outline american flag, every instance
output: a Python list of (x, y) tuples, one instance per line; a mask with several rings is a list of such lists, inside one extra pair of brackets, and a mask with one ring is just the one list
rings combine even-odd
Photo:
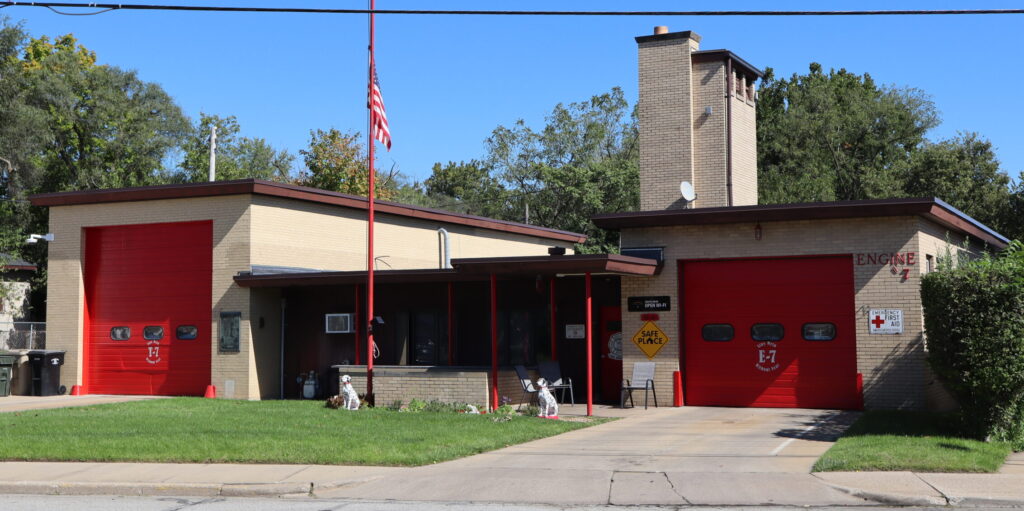
[(385, 145), (389, 151), (392, 144), (386, 114), (376, 70), (374, 62), (372, 69), (372, 80), (370, 96), (371, 136)]

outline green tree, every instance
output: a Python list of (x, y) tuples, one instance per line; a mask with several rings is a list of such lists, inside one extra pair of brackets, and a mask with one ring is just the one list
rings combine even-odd
[(48, 113), (46, 121), (51, 137), (39, 159), (42, 176), (38, 191), (60, 191), (147, 185), (155, 183), (164, 159), (178, 144), (188, 123), (179, 108), (160, 86), (140, 80), (135, 72), (97, 64), (95, 54), (82, 46), (69, 34), (55, 39), (52, 43), (45, 36), (28, 42), (22, 63), (27, 89), (26, 102)]
[[(301, 174), (299, 182), (303, 185), (365, 197), (368, 193), (368, 178), (367, 157), (363, 147), (359, 142), (360, 134), (356, 132), (346, 133), (333, 128), (327, 130), (311, 130), (309, 147), (301, 151), (307, 170)], [(387, 173), (375, 169), (375, 197), (381, 199), (391, 199), (396, 196), (398, 185), (398, 174), (393, 170)]]
[(201, 113), (199, 120), (192, 125), (182, 145), (183, 155), (179, 180), (194, 182), (201, 182), (209, 179), (209, 160), (211, 127), (216, 127), (216, 180), (231, 180), (252, 178), (284, 182), (290, 182), (292, 178), (290, 171), (296, 158), (285, 150), (278, 151), (261, 138), (240, 137), (239, 133), (241, 129), (235, 116), (223, 117)]
[(992, 144), (975, 133), (963, 133), (951, 139), (935, 143), (927, 143), (911, 155), (909, 168), (903, 186), (903, 191), (907, 196), (922, 197), (938, 197), (983, 223), (1001, 232), (1013, 229), (1008, 213), (1011, 203), (1010, 179), (1006, 173), (1000, 170), (1000, 165), (992, 149)]
[[(32, 208), (26, 200), (29, 194), (73, 190), (157, 184), (164, 181), (163, 161), (178, 145), (188, 123), (179, 108), (160, 86), (142, 81), (134, 72), (97, 64), (95, 54), (83, 46), (70, 34), (51, 39), (46, 37), (30, 38), (21, 24), (15, 24), (0, 16), (0, 183), (0, 252), (17, 255), (45, 269), (46, 245), (23, 246), (22, 242), (29, 232), (48, 232), (48, 216), (46, 208)], [(45, 292), (45, 270), (40, 270), (33, 279), (33, 295), (38, 298)], [(42, 313), (43, 300), (34, 299), (38, 312)]]
[(878, 87), (869, 74), (857, 75), (844, 70), (824, 72), (819, 64), (812, 63), (807, 75), (794, 75), (788, 79), (776, 79), (770, 67), (759, 90), (757, 121), (759, 200), (763, 203), (845, 200), (896, 197), (903, 195), (901, 175), (907, 170), (910, 155), (925, 142), (925, 133), (940, 122), (934, 105), (923, 92), (909, 88)]
[(484, 163), (476, 160), (466, 162), (448, 162), (445, 166), (435, 162), (430, 176), (424, 183), (424, 192), (434, 205), (444, 209), (483, 216), (493, 217), (502, 216), (507, 199), (507, 193), (500, 181), (491, 174), (491, 168)]
[(528, 221), (532, 224), (587, 234), (590, 240), (577, 249), (584, 252), (617, 251), (617, 235), (600, 229), (592, 224), (590, 217), (600, 212), (635, 210), (639, 204), (636, 140), (636, 120), (619, 87), (607, 93), (595, 96), (587, 101), (556, 106), (539, 132), (530, 128), (521, 119), (510, 127), (498, 126), (486, 141), (487, 155), (484, 161), (433, 166), (433, 175), (426, 181), (428, 193), (450, 197), (471, 213), (520, 222)]

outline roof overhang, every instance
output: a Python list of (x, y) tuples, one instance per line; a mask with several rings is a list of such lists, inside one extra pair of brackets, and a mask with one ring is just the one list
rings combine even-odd
[[(130, 188), (90, 190), (50, 193), (30, 196), (31, 205), (49, 207), (91, 204), (207, 197), (247, 194), (271, 196), (364, 210), (368, 209), (368, 200), (363, 197), (300, 186), (255, 179), (166, 185)], [(375, 209), (377, 214), (387, 214), (525, 235), (571, 243), (584, 243), (587, 235), (542, 227), (386, 201), (375, 200)]]
[[(375, 281), (380, 284), (485, 281), (491, 274), (505, 277), (544, 275), (580, 275), (588, 273), (595, 275), (622, 275), (649, 276), (655, 274), (661, 269), (655, 260), (611, 254), (582, 254), (578, 255), (453, 259), (451, 269), (383, 270), (374, 272)], [(348, 285), (366, 283), (367, 271), (315, 271), (301, 272), (289, 271), (280, 273), (242, 273), (235, 276), (234, 281), (241, 287), (282, 287)]]
[(1008, 239), (948, 204), (936, 198), (915, 198), (825, 202), (788, 204), (632, 212), (599, 215), (592, 218), (597, 227), (616, 229), (694, 225), (709, 225), (754, 222), (837, 219), (897, 216), (921, 216), (1000, 249), (1008, 246)]

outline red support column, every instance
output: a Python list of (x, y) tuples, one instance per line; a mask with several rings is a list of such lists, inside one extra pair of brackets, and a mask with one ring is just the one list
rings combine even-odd
[(355, 291), (354, 335), (355, 355), (354, 353), (355, 365), (361, 365), (360, 343), (362, 338), (362, 322), (360, 285), (354, 285)]
[(454, 300), (454, 295), (453, 282), (449, 282), (448, 285), (447, 321), (448, 345), (448, 365), (450, 366), (454, 365)]
[(495, 274), (490, 274), (490, 301), (491, 323), (491, 403), (492, 411), (498, 407), (498, 333), (497, 282)]
[(550, 278), (550, 296), (549, 300), (550, 304), (550, 331), (551, 353), (551, 357), (553, 361), (558, 361), (557, 348), (556, 295), (555, 278), (554, 276)]
[(586, 361), (587, 395), (587, 416), (593, 416), (593, 352), (592, 339), (593, 335), (592, 312), (592, 288), (591, 275), (588, 271), (585, 275), (585, 297), (586, 307), (585, 320), (586, 342)]

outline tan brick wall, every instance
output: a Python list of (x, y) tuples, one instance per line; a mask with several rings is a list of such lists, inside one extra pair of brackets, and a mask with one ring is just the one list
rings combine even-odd
[[(754, 224), (687, 226), (622, 230), (622, 246), (665, 246), (665, 266), (661, 274), (652, 278), (622, 277), (623, 332), (627, 340), (642, 326), (638, 313), (626, 311), (626, 297), (640, 295), (668, 295), (672, 297), (673, 311), (662, 314), (658, 324), (671, 340), (654, 359), (657, 364), (656, 384), (661, 405), (672, 403), (671, 373), (679, 369), (679, 320), (681, 301), (678, 292), (677, 261), (687, 259), (872, 253), (919, 252), (917, 236), (919, 224), (917, 217), (884, 217), (868, 219), (762, 222), (763, 240), (754, 240)], [(864, 375), (866, 405), (870, 408), (923, 408), (925, 404), (925, 386), (927, 379), (923, 354), (922, 329), (919, 287), (923, 259), (919, 253), (906, 282), (890, 272), (887, 265), (854, 265), (858, 370)], [(899, 308), (904, 310), (905, 327), (902, 335), (868, 335), (868, 310), (873, 308)], [(631, 375), (632, 363), (648, 359), (632, 342), (624, 342), (624, 377)]]
[[(366, 211), (274, 197), (253, 196), (252, 262), (256, 265), (271, 265), (342, 271), (361, 271), (366, 269)], [(441, 261), (441, 241), (436, 229), (443, 227), (448, 231), (453, 259), (475, 257), (545, 255), (549, 246), (563, 246), (572, 254), (572, 243), (444, 223), (383, 214), (375, 216), (375, 257), (378, 270), (396, 269), (439, 268)]]
[(757, 148), (756, 125), (756, 105), (753, 99), (745, 98), (738, 98), (734, 96), (730, 99), (732, 103), (732, 136), (731, 140), (732, 156), (733, 206), (756, 205), (758, 197), (757, 182)]
[[(726, 171), (726, 127), (727, 113), (725, 95), (726, 72), (724, 63), (720, 61), (695, 63), (693, 67), (693, 81), (694, 177), (693, 183), (697, 197), (692, 207), (721, 207), (728, 206)], [(678, 183), (675, 183), (675, 194), (679, 196)], [(706, 107), (712, 107), (712, 113), (706, 114)]]
[(686, 205), (680, 200), (679, 185), (681, 181), (694, 181), (693, 99), (691, 89), (692, 74), (691, 52), (698, 49), (696, 41), (687, 38), (639, 43), (639, 99), (637, 109), (639, 123), (640, 183), (641, 189), (640, 210), (656, 210), (682, 208)]
[[(47, 348), (68, 351), (61, 375), (61, 383), (69, 387), (82, 383), (82, 361), (80, 357), (83, 339), (83, 256), (84, 228), (88, 227), (207, 220), (213, 220), (213, 268), (211, 318), (212, 383), (217, 386), (219, 395), (225, 396), (229, 380), (234, 388), (233, 396), (237, 398), (259, 398), (251, 392), (249, 377), (252, 363), (251, 343), (249, 339), (249, 292), (234, 285), (233, 277), (237, 272), (249, 270), (249, 196), (163, 200), (54, 207), (50, 208), (50, 230), (55, 236), (54, 241), (48, 244), (49, 256), (48, 271)], [(240, 353), (220, 354), (217, 349), (219, 315), (221, 311), (242, 311)]]
[[(382, 366), (374, 369), (374, 393), (377, 406), (386, 407), (399, 400), (406, 406), (413, 399), (451, 403), (463, 403), (472, 404), (483, 410), (489, 409), (490, 393), (490, 369), (483, 367), (458, 367)], [(499, 400), (506, 396), (513, 406), (518, 406), (523, 396), (522, 388), (513, 369), (503, 368), (499, 370)], [(365, 366), (335, 366), (340, 389), (340, 377), (347, 374), (351, 377), (353, 386), (360, 395), (366, 393), (366, 377)], [(536, 371), (530, 370), (531, 378), (537, 379)], [(532, 399), (528, 395), (523, 403)]]

